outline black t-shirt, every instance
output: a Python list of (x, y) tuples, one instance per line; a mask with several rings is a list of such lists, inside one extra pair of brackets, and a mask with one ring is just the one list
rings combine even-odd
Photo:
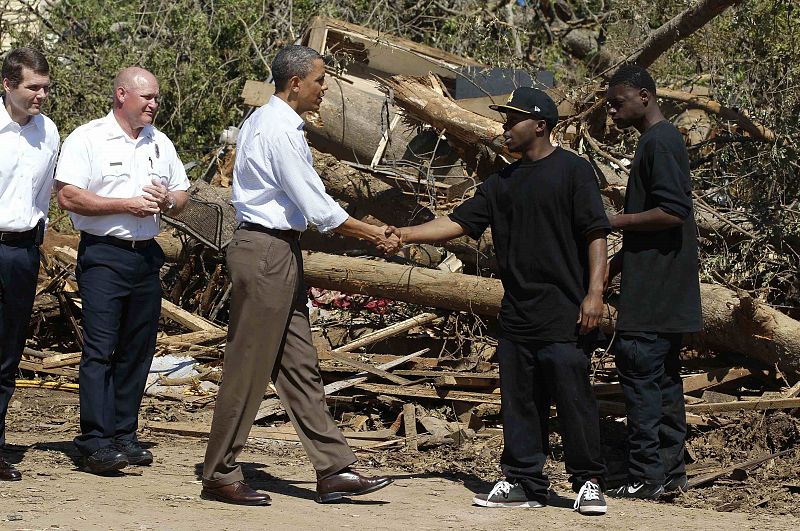
[(578, 337), (577, 321), (580, 307), (588, 288), (587, 232), (610, 229), (598, 188), (591, 165), (576, 155), (557, 147), (553, 153), (537, 161), (519, 161), (492, 175), (478, 187), (474, 196), (455, 209), (449, 218), (465, 228), (470, 237), (478, 239), (487, 227), (491, 225), (494, 247), (505, 292), (500, 311), (501, 334), (508, 339), (521, 342), (535, 341), (558, 342), (575, 341)]
[(624, 230), (623, 235), (623, 263), (618, 310), (617, 330), (624, 331), (671, 333), (694, 332), (702, 329), (702, 319), (699, 282), (697, 236), (693, 213), (692, 190), (688, 155), (682, 134), (670, 123), (664, 120), (655, 124), (643, 133), (636, 150), (627, 186), (624, 210), (626, 214), (643, 212), (658, 207), (683, 219), (682, 226), (660, 231), (638, 231)]

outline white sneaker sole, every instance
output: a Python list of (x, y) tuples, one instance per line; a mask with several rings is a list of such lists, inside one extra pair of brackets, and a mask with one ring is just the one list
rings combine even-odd
[(598, 515), (605, 515), (607, 512), (607, 506), (602, 507), (580, 508), (576, 511), (580, 513), (580, 514), (589, 516)]
[(529, 500), (522, 502), (494, 502), (483, 499), (476, 496), (473, 499), (473, 503), (482, 507), (499, 508), (499, 507), (506, 508), (543, 508), (545, 505), (537, 501)]

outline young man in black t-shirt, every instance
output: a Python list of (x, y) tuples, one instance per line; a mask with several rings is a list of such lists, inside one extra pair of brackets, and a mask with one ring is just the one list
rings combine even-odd
[(684, 446), (686, 427), (682, 382), (679, 372), (679, 355), (683, 333), (700, 331), (702, 327), (696, 231), (693, 215), (689, 159), (682, 134), (664, 118), (657, 104), (655, 83), (647, 71), (637, 65), (627, 65), (620, 68), (611, 79), (607, 94), (610, 116), (618, 128), (635, 127), (641, 134), (630, 171), (623, 214), (609, 217), (611, 226), (623, 232), (622, 250), (611, 259), (609, 277), (622, 272), (614, 351), (628, 415), (628, 484), (609, 492), (614, 497), (657, 498), (667, 491), (685, 489), (687, 485), (684, 463)]
[(407, 242), (441, 242), (467, 234), (477, 240), (490, 225), (500, 274), (505, 290), (499, 317), (501, 333), (497, 354), (500, 366), (503, 427), (505, 444), (500, 464), (507, 479), (498, 482), (488, 494), (478, 494), (473, 501), (479, 505), (493, 507), (542, 507), (547, 503), (549, 482), (542, 469), (549, 449), (548, 426), (551, 400), (555, 401), (564, 444), (566, 468), (578, 493), (574, 508), (583, 514), (605, 514), (606, 505), (601, 488), (605, 469), (600, 453), (598, 407), (588, 379), (592, 338), (603, 308), (602, 291), (607, 255), (606, 235), (609, 227), (591, 165), (585, 160), (550, 143), (550, 132), (559, 119), (555, 103), (543, 92), (530, 88), (518, 88), (507, 104), (491, 107), (506, 114), (505, 137), (508, 150), (521, 154), (522, 158), (480, 184), (474, 196), (455, 209), (452, 214), (418, 226), (386, 229)]

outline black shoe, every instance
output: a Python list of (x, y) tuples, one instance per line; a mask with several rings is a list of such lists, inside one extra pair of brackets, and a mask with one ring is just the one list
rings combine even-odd
[(667, 480), (664, 485), (664, 491), (668, 493), (681, 492), (686, 492), (688, 489), (688, 481), (687, 477), (684, 473), (683, 475), (670, 477)]
[(131, 465), (147, 466), (153, 462), (153, 456), (151, 452), (140, 446), (138, 442), (126, 440), (116, 440), (115, 445), (116, 449), (123, 453), (127, 459), (128, 463)]
[(625, 498), (648, 499), (654, 500), (660, 498), (664, 493), (664, 486), (659, 483), (632, 482), (615, 489), (606, 491), (607, 495), (613, 498)]
[(112, 446), (106, 446), (96, 451), (85, 459), (85, 464), (89, 471), (96, 474), (102, 474), (119, 470), (127, 466), (129, 462), (124, 453), (121, 452)]
[(19, 470), (16, 469), (11, 463), (7, 462), (4, 458), (0, 457), (0, 481), (18, 481), (22, 479), (22, 476)]

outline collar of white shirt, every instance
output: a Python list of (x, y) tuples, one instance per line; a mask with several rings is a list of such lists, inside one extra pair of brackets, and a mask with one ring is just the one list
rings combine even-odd
[(33, 123), (39, 130), (43, 130), (44, 126), (42, 115), (36, 115), (32, 116), (30, 121), (24, 126), (19, 126), (19, 124), (13, 121), (6, 108), (5, 105), (4, 97), (0, 97), (0, 131), (5, 130), (8, 126), (13, 124), (20, 128), (25, 127), (31, 123)]
[(137, 143), (145, 138), (150, 139), (154, 138), (155, 131), (154, 127), (150, 124), (144, 126), (137, 139), (133, 139), (124, 131), (114, 115), (113, 111), (110, 111), (108, 115), (104, 119), (106, 123), (107, 139), (110, 140), (119, 138), (123, 138), (133, 143)]
[(271, 110), (277, 113), (288, 122), (286, 124), (295, 129), (302, 130), (305, 124), (303, 118), (282, 99), (274, 95), (268, 101), (267, 105)]

